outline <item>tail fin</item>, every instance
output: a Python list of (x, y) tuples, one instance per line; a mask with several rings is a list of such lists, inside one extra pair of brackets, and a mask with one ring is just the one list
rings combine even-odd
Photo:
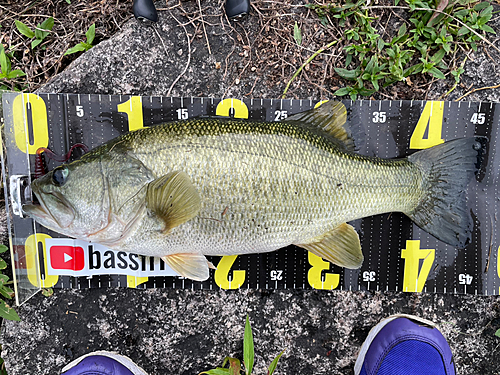
[(471, 216), (467, 209), (466, 196), (467, 186), (474, 175), (480, 167), (482, 155), (486, 141), (485, 137), (475, 137), (458, 139), (427, 149), (418, 152), (408, 157), (408, 160), (419, 167), (424, 177), (424, 195), (417, 207), (411, 212), (407, 214), (419, 227), (446, 243), (459, 248), (464, 248), (470, 239), (472, 223)]

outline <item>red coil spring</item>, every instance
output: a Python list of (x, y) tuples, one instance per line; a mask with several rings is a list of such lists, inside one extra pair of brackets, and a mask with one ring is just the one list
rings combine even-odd
[(72, 146), (67, 154), (60, 156), (54, 153), (50, 149), (43, 147), (39, 148), (36, 153), (35, 164), (35, 178), (39, 178), (47, 173), (47, 171), (45, 167), (43, 158), (42, 153), (47, 156), (47, 158), (60, 162), (66, 162), (70, 158), (72, 153), (75, 148), (81, 148), (85, 154), (89, 151), (87, 146), (81, 143), (77, 143)]

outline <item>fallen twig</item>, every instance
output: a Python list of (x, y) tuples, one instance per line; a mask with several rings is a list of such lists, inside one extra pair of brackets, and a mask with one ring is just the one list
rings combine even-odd
[(500, 86), (500, 84), (493, 86), (487, 86), (479, 88), (474, 89), (468, 92), (455, 100), (455, 101), (459, 101), (465, 97), (477, 91), (488, 89), (492, 89), (499, 88)]
[(211, 56), (211, 50), (209, 42), (208, 37), (205, 26), (203, 20), (203, 18), (201, 4), (200, 0), (198, 0), (198, 3), (202, 25), (205, 37), (207, 44), (208, 51)]
[(191, 55), (191, 44), (190, 40), (189, 35), (185, 26), (181, 24), (179, 20), (170, 12), (170, 14), (175, 20), (178, 24), (182, 26), (185, 32), (187, 40), (188, 48), (188, 59), (185, 67), (182, 73), (179, 75), (177, 77), (173, 82), (166, 94), (167, 97), (170, 96), (171, 91), (180, 78), (184, 75), (188, 68), (190, 63)]
[(323, 48), (320, 49), (313, 53), (300, 68), (299, 68), (288, 82), (282, 95), (282, 98), (285, 98), (288, 90), (293, 80), (299, 75), (303, 68), (307, 65), (318, 55), (324, 51), (328, 49), (338, 42), (338, 40), (334, 40), (336, 41), (333, 41)]

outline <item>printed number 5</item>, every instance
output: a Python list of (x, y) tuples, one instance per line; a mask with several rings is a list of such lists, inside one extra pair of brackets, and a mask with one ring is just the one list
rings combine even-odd
[(84, 106), (78, 105), (76, 107), (76, 114), (78, 117), (82, 117), (84, 116), (84, 112), (83, 107)]

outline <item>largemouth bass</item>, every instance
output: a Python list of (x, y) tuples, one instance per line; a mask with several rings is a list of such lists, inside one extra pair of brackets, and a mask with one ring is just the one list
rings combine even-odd
[(389, 160), (358, 155), (354, 151), (349, 128), (345, 125), (346, 110), (342, 103), (329, 101), (318, 108), (297, 114), (282, 122), (255, 122), (225, 118), (198, 118), (168, 123), (125, 134), (91, 151), (72, 163), (60, 166), (32, 183), (32, 189), (40, 203), (22, 207), (27, 214), (48, 228), (68, 236), (105, 245), (116, 250), (161, 257), (178, 274), (196, 280), (208, 279), (210, 264), (204, 255), (229, 255), (268, 252), (293, 244), (302, 247), (331, 262), (347, 268), (359, 268), (363, 260), (359, 237), (349, 221), (372, 215), (395, 211), (405, 213), (419, 226), (439, 239), (456, 247), (463, 248), (470, 237), (471, 218), (467, 210), (465, 193), (469, 182), (476, 171), (481, 147), (481, 139), (475, 137), (454, 140), (401, 159)]

